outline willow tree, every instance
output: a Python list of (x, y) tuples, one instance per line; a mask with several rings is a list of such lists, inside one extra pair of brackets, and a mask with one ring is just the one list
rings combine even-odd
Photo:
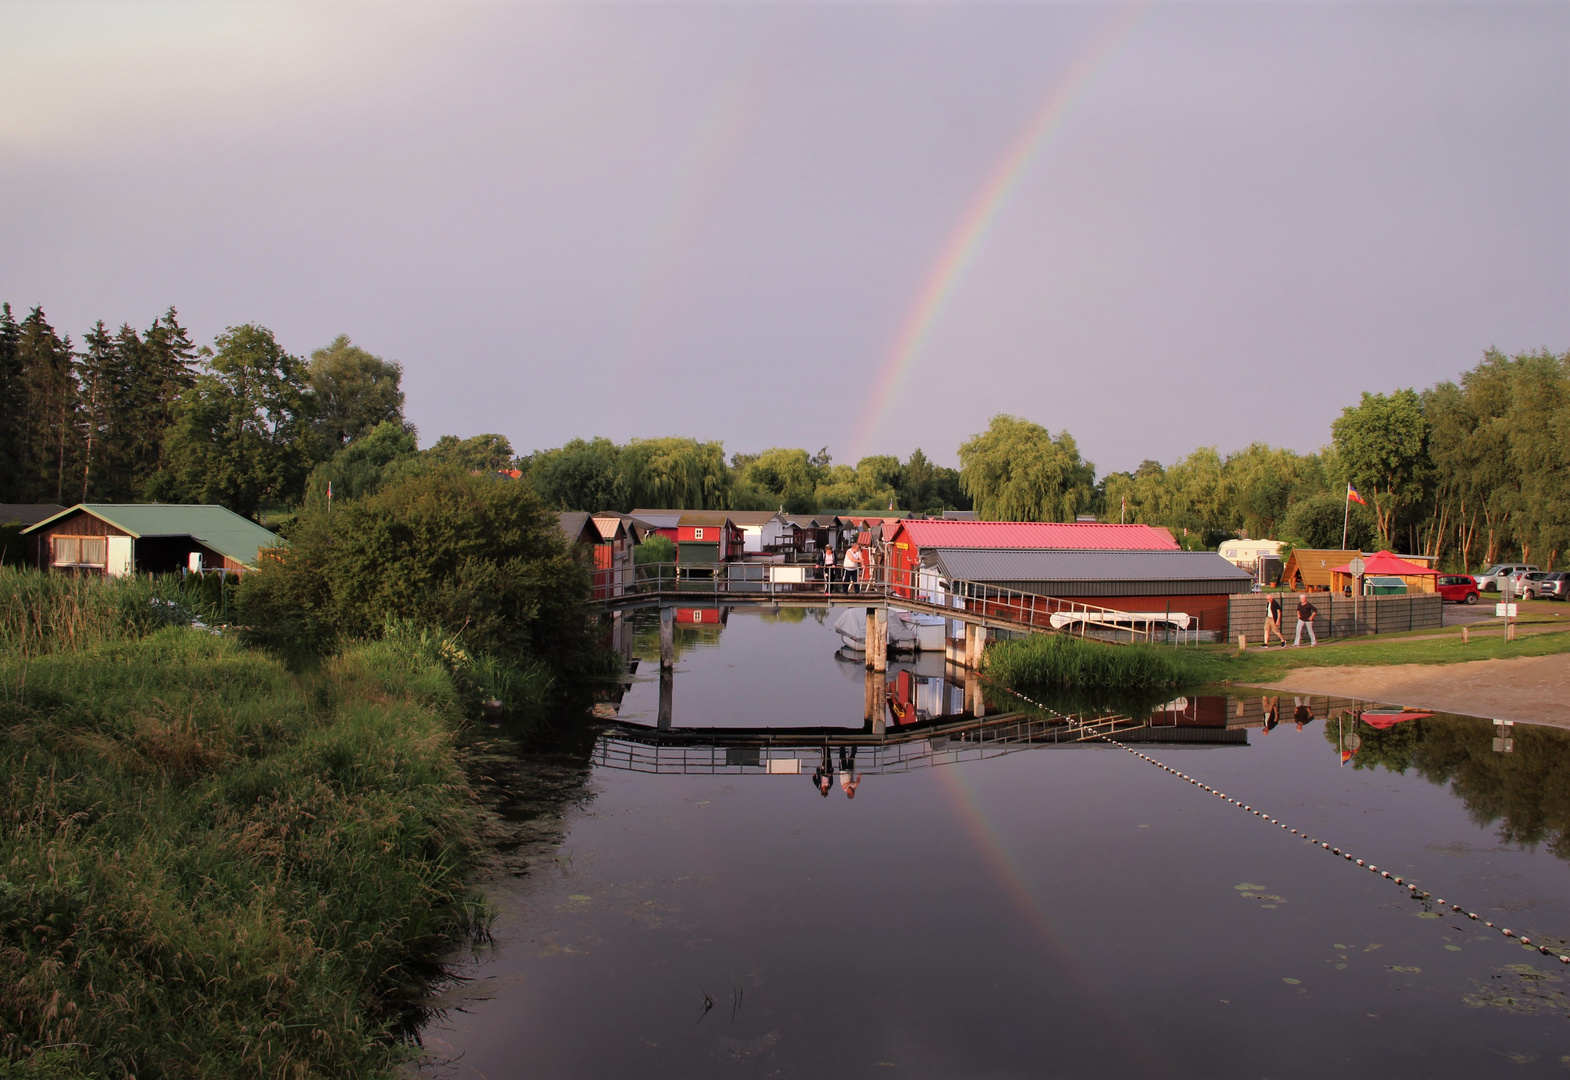
[(1053, 437), (1044, 427), (1018, 417), (1002, 414), (993, 417), (986, 432), (976, 435), (959, 447), (961, 488), (972, 498), (977, 515), (984, 520), (1031, 521), (1072, 521), (1078, 511), (1092, 505), (1095, 467), (1081, 458), (1073, 437), (1065, 431)]
[(635, 506), (680, 509), (728, 509), (733, 479), (720, 442), (701, 442), (692, 438), (666, 437), (653, 439), (634, 439), (623, 447), (620, 455), (628, 491)]

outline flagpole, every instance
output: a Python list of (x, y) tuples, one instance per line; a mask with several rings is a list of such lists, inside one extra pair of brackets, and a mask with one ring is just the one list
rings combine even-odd
[(1347, 490), (1344, 499), (1344, 515), (1343, 540), (1342, 551), (1347, 550), (1346, 546), (1348, 531), (1351, 485), (1348, 481)]

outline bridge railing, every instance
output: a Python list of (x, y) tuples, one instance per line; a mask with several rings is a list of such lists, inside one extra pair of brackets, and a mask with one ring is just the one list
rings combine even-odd
[(730, 598), (789, 597), (854, 603), (853, 597), (895, 604), (912, 610), (1028, 631), (1059, 632), (1114, 641), (1153, 640), (1156, 629), (1188, 629), (1189, 615), (1179, 612), (1134, 612), (972, 581), (940, 578), (931, 571), (879, 565), (857, 574), (819, 564), (741, 563), (653, 563), (636, 566), (630, 578), (595, 583), (592, 600), (608, 603), (646, 596), (690, 596), (694, 602), (717, 602)]

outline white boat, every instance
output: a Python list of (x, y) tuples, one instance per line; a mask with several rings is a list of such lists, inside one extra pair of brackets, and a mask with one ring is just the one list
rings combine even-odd
[[(942, 651), (944, 647), (944, 630), (946, 620), (940, 617), (890, 608), (888, 624), (889, 649), (896, 652)], [(866, 629), (866, 612), (858, 608), (851, 608), (844, 611), (833, 625), (848, 649), (858, 653), (865, 653)]]
[(1166, 624), (1178, 629), (1187, 630), (1192, 618), (1185, 612), (1135, 612), (1089, 611), (1085, 612), (1060, 612), (1050, 615), (1050, 624), (1054, 630), (1084, 624), (1095, 626), (1128, 627), (1134, 625), (1155, 625)]

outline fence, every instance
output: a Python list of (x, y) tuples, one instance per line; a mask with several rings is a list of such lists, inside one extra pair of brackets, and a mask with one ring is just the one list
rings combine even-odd
[[(1433, 593), (1399, 596), (1365, 596), (1350, 598), (1336, 593), (1314, 592), (1307, 594), (1318, 613), (1314, 621), (1315, 632), (1320, 640), (1374, 633), (1393, 633), (1441, 628), (1443, 598)], [(1235, 644), (1242, 634), (1252, 643), (1262, 643), (1268, 594), (1243, 594), (1229, 599), (1228, 641)], [(1283, 633), (1290, 638), (1294, 634), (1297, 593), (1281, 593)]]

